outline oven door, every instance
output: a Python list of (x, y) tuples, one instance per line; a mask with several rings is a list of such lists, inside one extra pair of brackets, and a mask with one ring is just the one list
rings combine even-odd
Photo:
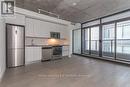
[(62, 46), (57, 46), (59, 47), (53, 47), (53, 56), (61, 56), (62, 54)]

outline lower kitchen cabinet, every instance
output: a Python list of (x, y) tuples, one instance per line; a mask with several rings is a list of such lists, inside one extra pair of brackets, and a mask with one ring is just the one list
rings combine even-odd
[(26, 47), (25, 50), (25, 63), (28, 64), (41, 60), (42, 56), (42, 48), (40, 47)]
[(69, 51), (62, 51), (62, 56), (69, 56)]
[(69, 46), (63, 46), (62, 51), (62, 56), (69, 56)]

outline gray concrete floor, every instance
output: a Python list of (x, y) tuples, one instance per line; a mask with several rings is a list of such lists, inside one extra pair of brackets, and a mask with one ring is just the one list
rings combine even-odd
[(4, 77), (1, 84), (0, 83), (0, 87), (130, 87), (130, 66), (129, 66), (118, 64), (113, 63), (100, 60), (93, 59), (76, 56), (71, 57), (73, 58), (67, 58), (60, 60), (53, 61), (40, 63), (37, 63), (25, 66), (26, 67), (20, 67), (11, 69), (7, 69)]

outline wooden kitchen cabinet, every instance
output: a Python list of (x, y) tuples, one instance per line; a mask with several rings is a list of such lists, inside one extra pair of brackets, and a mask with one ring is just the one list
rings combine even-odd
[(31, 64), (29, 63), (35, 62), (41, 60), (42, 56), (42, 48), (40, 47), (26, 47), (25, 50), (25, 63), (27, 64)]

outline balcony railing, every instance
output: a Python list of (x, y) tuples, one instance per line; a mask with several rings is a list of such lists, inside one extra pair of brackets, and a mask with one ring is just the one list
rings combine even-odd
[[(122, 55), (127, 55), (128, 58), (128, 54), (130, 58), (130, 39), (117, 39), (116, 42), (116, 46), (115, 44), (115, 40), (113, 39), (106, 40), (108, 39), (105, 40), (102, 40), (102, 50), (103, 56), (108, 56), (113, 57), (115, 52), (115, 45), (116, 47), (116, 52), (117, 56), (122, 57), (124, 56)], [(90, 52), (91, 51), (91, 53), (92, 54), (98, 54), (99, 52), (99, 40), (91, 40), (91, 42), (89, 43), (89, 41), (87, 40), (85, 40), (85, 45), (84, 52), (89, 53), (90, 53)], [(88, 45), (91, 43), (91, 49), (92, 50), (89, 50), (89, 47), (90, 45)]]

